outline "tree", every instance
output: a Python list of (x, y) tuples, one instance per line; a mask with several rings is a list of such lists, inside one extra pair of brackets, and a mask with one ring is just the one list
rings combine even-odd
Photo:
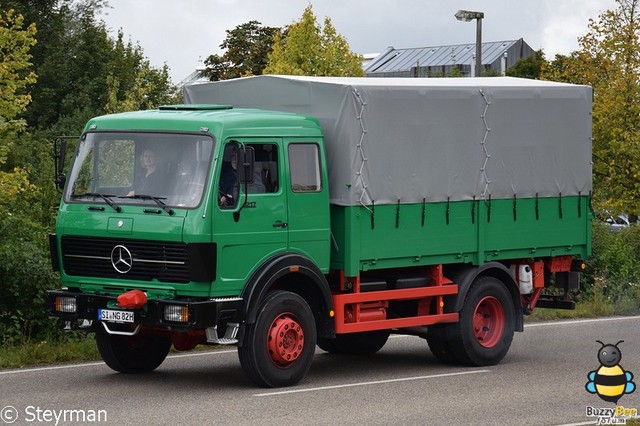
[(267, 58), (272, 49), (274, 36), (280, 32), (280, 28), (264, 26), (258, 21), (253, 20), (237, 26), (232, 30), (226, 30), (227, 36), (219, 47), (227, 50), (222, 56), (215, 54), (209, 56), (205, 61), (206, 68), (204, 73), (212, 81), (224, 80), (252, 75), (261, 75), (267, 64)]
[(273, 49), (268, 58), (268, 64), (264, 71), (266, 73), (292, 75), (332, 76), (354, 76), (359, 77), (365, 75), (362, 66), (363, 56), (352, 53), (345, 38), (337, 33), (329, 18), (325, 18), (323, 28), (319, 27), (311, 5), (305, 8), (300, 20), (290, 25), (283, 34), (276, 34)]
[(593, 146), (594, 200), (597, 208), (624, 211), (637, 215), (640, 211), (640, 119), (640, 22), (639, 0), (616, 0), (618, 7), (614, 10), (607, 10), (594, 20), (590, 20), (588, 33), (579, 39), (580, 49), (568, 56), (557, 56), (543, 73), (543, 78), (589, 85), (594, 88), (593, 119)]
[[(31, 56), (29, 52), (32, 46), (36, 44), (36, 29), (33, 24), (24, 29), (24, 18), (10, 9), (6, 13), (0, 12), (0, 57), (2, 61), (0, 65), (0, 108), (0, 136), (3, 136), (8, 132), (13, 131), (25, 124), (18, 118), (25, 110), (31, 99), (25, 88), (36, 82), (36, 74), (30, 70), (31, 64)], [(5, 162), (8, 151), (5, 138), (3, 137), (0, 147), (0, 164)]]
[(520, 59), (511, 67), (506, 70), (506, 76), (534, 79), (540, 79), (542, 69), (546, 63), (546, 59), (542, 50), (538, 50), (532, 55)]
[[(30, 49), (36, 44), (36, 25), (24, 26), (24, 17), (13, 10), (0, 11), (0, 115), (0, 236), (0, 312), (0, 344), (13, 343), (33, 329), (36, 324), (31, 320), (36, 309), (42, 311), (42, 285), (48, 283), (47, 278), (51, 274), (45, 257), (40, 255), (46, 240), (37, 221), (22, 212), (29, 211), (38, 218), (39, 207), (34, 203), (41, 194), (38, 187), (31, 182), (27, 168), (10, 166), (9, 161), (13, 143), (24, 129), (24, 121), (19, 118), (26, 109), (31, 99), (25, 89), (36, 82), (36, 76), (31, 69), (31, 58)], [(46, 315), (40, 311), (40, 319)]]
[(107, 97), (104, 112), (109, 113), (149, 109), (173, 102), (173, 89), (169, 82), (168, 68), (166, 64), (162, 69), (156, 69), (151, 66), (149, 60), (144, 57), (141, 47), (133, 45), (129, 42), (125, 47), (122, 31), (119, 31), (117, 40), (115, 44), (115, 55), (110, 67), (110, 73), (106, 76), (107, 90)]
[[(45, 290), (59, 286), (59, 281), (51, 269), (47, 234), (52, 229), (60, 195), (54, 188), (50, 141), (54, 136), (80, 133), (84, 124), (89, 117), (111, 111), (152, 107), (172, 101), (173, 88), (170, 83), (166, 66), (160, 69), (152, 68), (139, 46), (124, 42), (121, 32), (116, 41), (110, 38), (104, 23), (97, 20), (96, 15), (105, 4), (104, 0), (22, 0), (8, 2), (16, 11), (0, 8), (0, 345), (18, 343), (30, 337), (44, 338), (54, 332), (54, 324), (48, 319), (43, 307)], [(43, 42), (36, 45), (36, 37)]]

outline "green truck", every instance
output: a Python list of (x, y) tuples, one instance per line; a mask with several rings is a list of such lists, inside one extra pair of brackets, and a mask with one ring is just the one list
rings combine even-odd
[(64, 327), (95, 332), (98, 350), (107, 365), (120, 373), (150, 372), (161, 365), (171, 347), (183, 352), (199, 345), (237, 345), (241, 368), (257, 385), (271, 387), (295, 385), (307, 374), (317, 347), (331, 353), (367, 355), (380, 351), (391, 333), (424, 337), (434, 356), (442, 362), (480, 366), (499, 363), (508, 352), (515, 331), (523, 331), (523, 317), (536, 307), (573, 308), (570, 292), (578, 288), (582, 260), (591, 252), (591, 87), (510, 78), (404, 79), (258, 76), (185, 87), (185, 104), (91, 118), (86, 125), (67, 175), (63, 174), (65, 143), (57, 145), (58, 184), (64, 188), (55, 230), (50, 239), (53, 268), (59, 271), (63, 288), (48, 292), (46, 310)]

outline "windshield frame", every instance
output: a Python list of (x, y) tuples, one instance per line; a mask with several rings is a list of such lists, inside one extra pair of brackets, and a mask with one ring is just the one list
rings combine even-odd
[[(78, 141), (63, 195), (64, 202), (68, 204), (110, 204), (105, 197), (116, 203), (116, 206), (133, 205), (159, 207), (158, 200), (169, 208), (192, 210), (198, 208), (209, 194), (208, 188), (211, 175), (216, 144), (216, 138), (211, 133), (197, 132), (146, 130), (90, 130), (82, 134)], [(144, 172), (142, 154), (151, 147), (157, 150), (166, 174), (165, 180), (168, 186), (165, 192), (155, 193), (135, 192), (133, 186), (139, 175)], [(126, 166), (123, 178), (117, 174), (100, 173), (101, 164), (110, 164), (101, 158), (101, 149), (108, 151), (101, 144), (115, 144), (125, 141), (128, 145), (123, 162)], [(124, 181), (115, 190), (100, 183), (100, 179), (111, 176)], [(178, 192), (181, 179), (187, 179), (189, 174), (185, 171), (189, 163), (191, 167), (191, 180), (184, 184), (191, 189), (188, 193)], [(82, 173), (90, 176), (80, 183)], [(190, 163), (188, 156), (195, 156)], [(83, 190), (83, 183), (87, 190)]]

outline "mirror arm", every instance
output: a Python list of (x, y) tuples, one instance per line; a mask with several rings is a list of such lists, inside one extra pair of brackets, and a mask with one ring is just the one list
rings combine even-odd
[(240, 216), (240, 212), (243, 210), (247, 203), (248, 199), (248, 183), (246, 180), (244, 183), (244, 201), (242, 205), (237, 211), (233, 212), (233, 217), (235, 222), (239, 222)]

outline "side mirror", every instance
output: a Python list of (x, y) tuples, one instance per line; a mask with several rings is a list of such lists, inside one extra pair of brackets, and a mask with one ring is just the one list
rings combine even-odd
[(254, 170), (255, 164), (255, 153), (253, 147), (241, 146), (243, 147), (239, 147), (237, 154), (237, 171), (238, 181), (241, 183), (249, 183), (253, 181)]
[(58, 188), (62, 190), (64, 187), (66, 181), (66, 177), (64, 173), (64, 168), (66, 151), (67, 147), (67, 137), (59, 137), (54, 140), (53, 147), (54, 152), (53, 152), (55, 167), (55, 183)]

